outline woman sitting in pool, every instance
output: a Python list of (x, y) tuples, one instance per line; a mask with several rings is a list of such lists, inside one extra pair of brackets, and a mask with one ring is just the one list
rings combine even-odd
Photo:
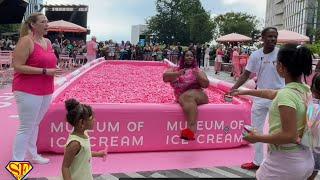
[(207, 88), (209, 85), (209, 81), (206, 75), (202, 70), (197, 67), (195, 55), (192, 51), (189, 50), (185, 52), (180, 61), (179, 67), (170, 68), (163, 74), (163, 78), (164, 82), (170, 82), (171, 86), (173, 87), (175, 96), (177, 101), (181, 106), (186, 117), (187, 121), (188, 128), (182, 130), (181, 134), (181, 138), (187, 140), (195, 140), (196, 125), (197, 113), (197, 105), (208, 104), (208, 97), (202, 88)]

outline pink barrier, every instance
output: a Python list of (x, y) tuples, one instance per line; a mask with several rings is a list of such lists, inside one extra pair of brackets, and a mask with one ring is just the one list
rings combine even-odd
[[(233, 98), (240, 104), (208, 104), (199, 107), (198, 128), (196, 141), (188, 142), (179, 138), (180, 131), (186, 127), (186, 122), (182, 112), (181, 107), (177, 104), (90, 104), (95, 112), (96, 123), (93, 130), (89, 132), (93, 150), (99, 150), (104, 149), (107, 144), (110, 152), (158, 151), (189, 150), (210, 149), (231, 148), (238, 147), (247, 143), (242, 140), (242, 128), (244, 124), (250, 124), (250, 104), (249, 100)], [(69, 133), (73, 131), (71, 127), (65, 120), (65, 116), (66, 112), (63, 104), (52, 104), (40, 126), (38, 142), (38, 148), (40, 152), (46, 152), (63, 153), (64, 145)], [(75, 83), (78, 78), (86, 73), (81, 73), (81, 75), (75, 77), (60, 87), (59, 92), (63, 92), (63, 89)], [(219, 80), (217, 84), (212, 82), (212, 85), (216, 85), (221, 89), (227, 89), (226, 84)], [(118, 63), (115, 61), (108, 61), (104, 63)], [(146, 63), (156, 64), (160, 62), (143, 62)], [(83, 72), (91, 71), (92, 67)]]

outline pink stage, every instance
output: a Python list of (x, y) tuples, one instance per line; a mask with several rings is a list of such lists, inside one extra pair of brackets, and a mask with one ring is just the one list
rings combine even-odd
[[(166, 132), (166, 128), (169, 122), (183, 122), (180, 109), (173, 104), (165, 105), (159, 105), (155, 108), (148, 104), (149, 111), (142, 111), (146, 108), (142, 105), (133, 106), (125, 105), (134, 112), (141, 110), (141, 114), (152, 110), (146, 119), (132, 117), (134, 113), (126, 113), (121, 109), (122, 105), (104, 105), (94, 104), (93, 107), (97, 115), (97, 121), (103, 121), (112, 122), (112, 118), (104, 117), (105, 107), (107, 107), (107, 114), (111, 113), (110, 117), (117, 117), (116, 120), (123, 119), (124, 124), (128, 125), (129, 122), (135, 122), (137, 129), (140, 125), (136, 122), (146, 122), (141, 129), (140, 135), (144, 137), (144, 144), (139, 147), (128, 146), (124, 147), (113, 146), (108, 143), (112, 152), (123, 152), (121, 153), (109, 153), (106, 163), (99, 159), (93, 159), (93, 168), (94, 174), (101, 174), (158, 170), (222, 166), (239, 166), (240, 164), (251, 160), (253, 155), (251, 146), (242, 146), (242, 139), (238, 141), (225, 141), (225, 143), (198, 143), (203, 142), (202, 137), (206, 137), (210, 134), (237, 134), (241, 133), (241, 124), (232, 121), (243, 120), (243, 123), (249, 123), (248, 110), (248, 104), (241, 100), (237, 100), (238, 104), (222, 104), (215, 114), (219, 112), (223, 115), (212, 117), (209, 110), (213, 104), (201, 107), (200, 114), (206, 114), (199, 117), (204, 122), (221, 120), (225, 121), (224, 127), (228, 126), (229, 129), (219, 128), (210, 131), (205, 129), (198, 134), (203, 134), (197, 143), (186, 143), (177, 138), (173, 138), (170, 144), (166, 144), (166, 136), (174, 137), (179, 133), (180, 129), (173, 129), (171, 132)], [(12, 155), (12, 146), (19, 121), (17, 116), (16, 107), (10, 88), (0, 90), (0, 99), (1, 127), (5, 127), (1, 132), (3, 133), (1, 144), (6, 148), (1, 148), (0, 164), (1, 168), (0, 175), (0, 179), (8, 179), (10, 176), (4, 167), (9, 162)], [(56, 177), (60, 175), (60, 169), (63, 155), (46, 154), (51, 160), (50, 164), (46, 165), (35, 165), (31, 173), (31, 177)], [(44, 130), (39, 137), (39, 150), (61, 153), (62, 147), (55, 147), (50, 145), (51, 132), (42, 125), (41, 130)], [(81, 72), (89, 70), (91, 65), (87, 65), (87, 67), (59, 80), (57, 85), (56, 98), (62, 91), (60, 87), (65, 88), (74, 81), (73, 77), (77, 76), (81, 77)], [(227, 114), (233, 114), (225, 110), (234, 106), (240, 106), (232, 112), (242, 113), (239, 109), (246, 107), (245, 112), (237, 119)], [(152, 144), (152, 139), (148, 140), (148, 136), (158, 129), (162, 132), (165, 132), (163, 135), (156, 136), (159, 143)], [(63, 120), (64, 113), (62, 113), (63, 106), (56, 104), (56, 110), (58, 109), (61, 115), (56, 119), (52, 119), (54, 122)], [(160, 118), (154, 115), (159, 108), (170, 114)], [(228, 88), (221, 81), (212, 82), (212, 86), (223, 88)], [(119, 136), (119, 133), (108, 132), (104, 135), (100, 133), (95, 134), (98, 136)], [(63, 132), (59, 132), (59, 137), (66, 137), (68, 133), (68, 127)], [(124, 153), (132, 151), (161, 151), (159, 152), (146, 152)], [(93, 148), (98, 150), (105, 145), (101, 144)], [(116, 111), (126, 115), (121, 115), (111, 114)], [(120, 135), (122, 136), (127, 133), (131, 129), (128, 129)], [(200, 150), (202, 149), (217, 149), (215, 150)], [(139, 135), (139, 131), (134, 133)], [(50, 117), (50, 111), (47, 116)], [(58, 137), (57, 134), (52, 137)], [(186, 150), (184, 151), (175, 151), (177, 150)], [(133, 121), (134, 119), (140, 121)]]

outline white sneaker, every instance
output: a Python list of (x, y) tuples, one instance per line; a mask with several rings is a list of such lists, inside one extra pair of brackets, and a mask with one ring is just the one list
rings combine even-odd
[(31, 163), (38, 164), (45, 164), (49, 163), (50, 160), (47, 158), (42, 157), (41, 155), (37, 155), (37, 156), (32, 158), (30, 161)]

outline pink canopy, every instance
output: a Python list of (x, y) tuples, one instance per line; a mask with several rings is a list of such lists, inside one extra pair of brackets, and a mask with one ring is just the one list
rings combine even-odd
[(249, 41), (253, 40), (249, 37), (239, 34), (235, 33), (233, 33), (226, 35), (222, 36), (217, 39), (217, 42), (241, 42)]
[(60, 21), (56, 21), (50, 22), (48, 24), (48, 31), (61, 32), (87, 32), (87, 29), (83, 27), (73, 23), (62, 20), (58, 20)]
[(292, 31), (285, 30), (282, 30), (278, 31), (279, 35), (278, 33), (278, 38), (277, 42), (280, 43), (296, 43), (309, 42), (310, 40), (310, 38), (309, 37)]

